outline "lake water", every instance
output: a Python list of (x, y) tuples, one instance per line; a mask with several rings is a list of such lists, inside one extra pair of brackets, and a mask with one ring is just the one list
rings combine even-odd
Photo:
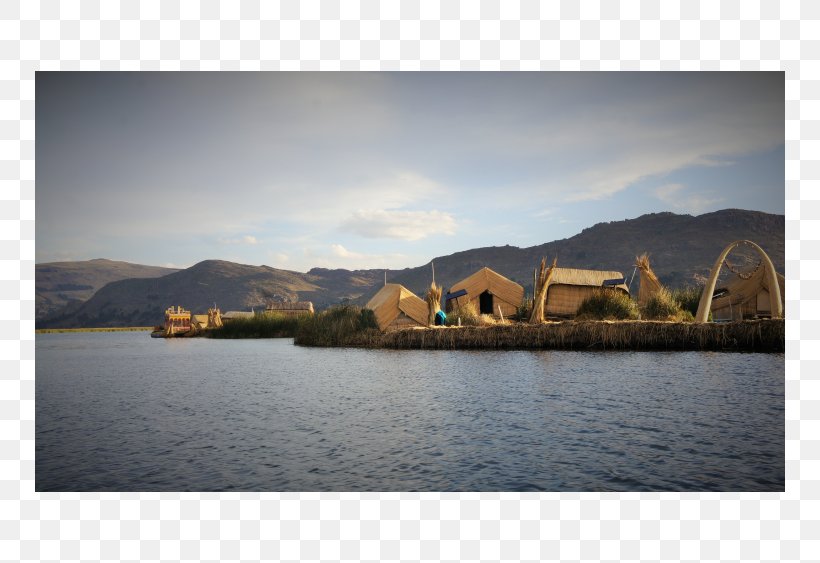
[(36, 490), (363, 491), (648, 491), (784, 491), (784, 354), (525, 351), (407, 351), (301, 348), (288, 339), (264, 340), (151, 339), (146, 332), (38, 334), (36, 338)]

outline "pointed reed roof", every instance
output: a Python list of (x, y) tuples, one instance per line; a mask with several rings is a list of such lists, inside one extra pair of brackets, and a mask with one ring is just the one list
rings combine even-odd
[(467, 291), (467, 298), (471, 300), (476, 298), (485, 291), (488, 291), (503, 301), (516, 306), (521, 304), (524, 294), (524, 288), (517, 283), (507, 278), (487, 267), (485, 267), (452, 286), (450, 292), (453, 293), (463, 289)]
[(384, 285), (366, 304), (366, 308), (373, 310), (378, 324), (381, 330), (385, 330), (399, 314), (403, 314), (422, 325), (427, 325), (428, 315), (428, 308), (427, 303), (400, 284), (389, 283)]

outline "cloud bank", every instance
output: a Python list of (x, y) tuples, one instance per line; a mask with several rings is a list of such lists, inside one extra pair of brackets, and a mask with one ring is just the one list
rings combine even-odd
[(341, 230), (367, 238), (384, 238), (414, 241), (439, 234), (450, 235), (456, 234), (456, 222), (451, 214), (437, 210), (427, 211), (366, 210), (359, 210), (354, 213), (341, 224)]
[[(46, 261), (69, 255), (81, 259), (101, 256), (150, 263), (182, 263), (225, 255), (226, 248), (247, 263), (263, 263), (271, 255), (290, 256), (289, 267), (306, 269), (313, 265), (298, 254), (304, 247), (329, 249), (335, 243), (365, 257), (401, 253), (427, 258), (448, 252), (504, 243), (537, 244), (575, 234), (563, 223), (582, 226), (664, 209), (694, 214), (739, 199), (761, 211), (784, 212), (784, 77), (782, 72), (609, 73), (493, 72), (471, 73), (43, 73), (36, 79), (37, 193), (37, 261)], [(327, 259), (354, 260), (331, 252)]]

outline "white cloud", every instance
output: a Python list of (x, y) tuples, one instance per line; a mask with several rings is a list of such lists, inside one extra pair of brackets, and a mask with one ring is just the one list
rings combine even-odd
[(345, 247), (340, 244), (331, 244), (331, 250), (334, 256), (345, 258), (361, 258), (365, 256), (359, 253), (348, 251)]
[(677, 199), (674, 195), (678, 193), (683, 189), (683, 185), (678, 183), (668, 184), (659, 187), (655, 189), (655, 195), (661, 200), (667, 203), (675, 203)]
[[(399, 209), (410, 205), (420, 206), (437, 201), (446, 191), (444, 187), (426, 176), (407, 170), (381, 170), (371, 172), (369, 177), (352, 181), (341, 180), (341, 176), (332, 181), (321, 179), (317, 185), (305, 184), (292, 186), (293, 189), (271, 188), (271, 192), (276, 192), (276, 204), (288, 208), (288, 219), (302, 224), (315, 225), (338, 223), (350, 217), (365, 201), (370, 209)], [(329, 183), (333, 185), (333, 189), (326, 188)]]
[(451, 235), (455, 233), (456, 222), (451, 214), (437, 210), (425, 211), (405, 211), (376, 209), (374, 210), (359, 210), (355, 212), (342, 223), (341, 228), (346, 231), (367, 238), (389, 238), (413, 241), (439, 234)]
[[(48, 132), (44, 146), (38, 146), (37, 260), (67, 254), (81, 257), (122, 255), (121, 245), (141, 246), (157, 253), (156, 261), (180, 260), (155, 239), (176, 241), (173, 247), (190, 254), (219, 258), (228, 249), (251, 261), (252, 252), (289, 252), (293, 268), (300, 262), (299, 249), (307, 244), (329, 251), (339, 226), (362, 237), (413, 240), (458, 233), (466, 246), (511, 212), (557, 222), (563, 202), (606, 200), (642, 180), (657, 179), (689, 167), (718, 166), (783, 144), (782, 76), (777, 73), (488, 73), (273, 73), (238, 77), (165, 75), (149, 85), (160, 95), (129, 98), (127, 76), (106, 77), (122, 94), (111, 99), (144, 118), (115, 126), (93, 103), (93, 96), (69, 113), (54, 95), (60, 111), (44, 114), (38, 97), (38, 118)], [(716, 203), (716, 194), (730, 199), (728, 188), (714, 194), (680, 189), (665, 196), (700, 209)], [(83, 142), (76, 142), (62, 118), (84, 126)], [(307, 237), (307, 242), (284, 242), (283, 237)], [(360, 252), (382, 251), (362, 244)], [(458, 209), (458, 222), (446, 212)], [(354, 258), (334, 255), (340, 261)]]
[(268, 256), (274, 265), (277, 265), (281, 266), (286, 264), (291, 260), (288, 254), (280, 252), (268, 252)]
[(555, 207), (548, 207), (533, 213), (532, 212), (531, 216), (536, 218), (547, 217), (553, 216), (559, 209)]
[(564, 199), (570, 202), (600, 200), (611, 196), (627, 188), (640, 180), (652, 177), (659, 177), (692, 166), (706, 166), (711, 167), (728, 165), (728, 161), (716, 159), (701, 153), (695, 148), (688, 147), (675, 151), (670, 151), (665, 147), (656, 148), (648, 146), (637, 148), (630, 154), (625, 154), (600, 163), (591, 170), (576, 174), (571, 181), (572, 187)]
[(421, 263), (428, 258), (421, 256), (410, 256), (400, 253), (372, 254), (353, 251), (337, 243), (325, 246), (312, 246), (302, 248), (307, 267), (342, 268), (351, 270), (381, 268), (395, 269), (405, 267), (410, 263), (416, 262)]
[(254, 236), (250, 235), (245, 235), (241, 237), (231, 238), (222, 238), (218, 241), (222, 244), (235, 245), (255, 245), (259, 243), (258, 239)]
[(683, 209), (698, 213), (705, 211), (714, 205), (723, 201), (724, 198), (716, 197), (712, 196), (708, 193), (686, 193), (686, 189), (684, 185), (677, 183), (673, 183), (660, 186), (654, 190), (655, 196), (660, 200), (676, 209)]

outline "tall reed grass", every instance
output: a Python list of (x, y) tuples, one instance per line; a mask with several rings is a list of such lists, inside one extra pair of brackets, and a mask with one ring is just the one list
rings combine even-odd
[(684, 310), (692, 314), (693, 318), (696, 315), (701, 295), (704, 288), (703, 286), (694, 286), (691, 285), (676, 289), (671, 292), (673, 298), (680, 306)]
[(294, 337), (300, 322), (306, 316), (290, 316), (266, 313), (268, 314), (260, 314), (250, 318), (239, 318), (224, 322), (222, 327), (210, 329), (204, 332), (205, 336), (218, 339), (261, 338), (281, 338)]
[(693, 314), (687, 310), (683, 309), (680, 304), (666, 287), (660, 287), (653, 296), (649, 298), (645, 305), (641, 310), (641, 318), (649, 320), (656, 320), (682, 322), (693, 322), (694, 318)]
[(295, 344), (307, 346), (366, 346), (371, 345), (379, 339), (381, 334), (373, 311), (362, 307), (345, 305), (330, 308), (313, 316), (301, 318), (295, 334)]
[(638, 306), (627, 293), (616, 290), (599, 288), (594, 290), (592, 295), (585, 299), (580, 305), (576, 314), (576, 320), (634, 320), (640, 317)]
[(373, 340), (374, 334), (380, 334), (373, 311), (355, 306), (344, 305), (330, 308), (315, 315), (290, 316), (275, 314), (258, 315), (251, 318), (228, 321), (222, 327), (209, 330), (203, 334), (212, 338), (294, 338), (296, 344), (311, 346), (325, 346), (364, 345)]

